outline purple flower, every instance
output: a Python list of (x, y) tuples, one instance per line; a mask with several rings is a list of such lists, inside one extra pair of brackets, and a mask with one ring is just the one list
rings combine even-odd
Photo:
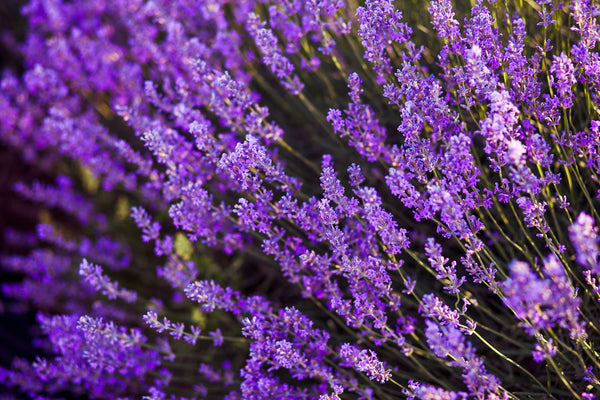
[(248, 135), (243, 143), (238, 143), (233, 152), (227, 154), (223, 154), (219, 162), (219, 170), (228, 175), (233, 182), (238, 182), (241, 191), (247, 191), (251, 193), (257, 192), (262, 184), (263, 180), (255, 170), (264, 173), (264, 180), (271, 183), (276, 183), (280, 189), (289, 192), (293, 192), (299, 189), (299, 184), (297, 179), (290, 177), (286, 175), (282, 166), (280, 163), (274, 163), (266, 148), (260, 144), (258, 138)]
[(459, 315), (457, 311), (453, 310), (448, 306), (442, 302), (439, 298), (432, 294), (425, 294), (423, 297), (420, 307), (420, 312), (424, 317), (435, 318), (443, 325), (449, 325), (457, 329), (459, 322)]
[(550, 69), (551, 74), (550, 79), (550, 83), (558, 93), (561, 107), (570, 108), (573, 106), (573, 92), (571, 89), (576, 82), (575, 72), (575, 68), (572, 61), (565, 53), (561, 53), (559, 56), (555, 56)]
[(403, 392), (408, 396), (409, 400), (419, 399), (422, 400), (458, 400), (460, 396), (463, 400), (467, 398), (468, 394), (463, 392), (455, 392), (449, 391), (430, 385), (422, 384), (409, 379), (409, 390)]
[(530, 197), (523, 196), (516, 199), (517, 205), (523, 210), (524, 218), (525, 222), (527, 223), (527, 227), (534, 227), (539, 229), (540, 231), (545, 232), (549, 231), (549, 227), (545, 221), (544, 216), (546, 209), (547, 204), (545, 201), (541, 202), (533, 202)]
[(533, 336), (541, 330), (550, 329), (558, 326), (564, 329), (568, 329), (572, 338), (577, 340), (586, 336), (585, 323), (579, 320), (579, 307), (581, 300), (576, 294), (570, 280), (566, 274), (564, 268), (554, 255), (550, 255), (544, 262), (542, 270), (543, 278), (538, 277), (525, 262), (513, 261), (510, 265), (510, 277), (501, 284), (504, 292), (503, 303), (514, 311), (516, 318), (522, 321), (521, 325), (529, 335)]
[(374, 64), (373, 69), (377, 75), (377, 81), (380, 85), (386, 82), (386, 75), (391, 72), (391, 60), (388, 54), (388, 50), (394, 42), (401, 44), (409, 43), (409, 37), (412, 31), (409, 26), (401, 22), (402, 17), (402, 13), (395, 9), (392, 2), (385, 0), (367, 0), (364, 7), (358, 7), (356, 13), (360, 25), (358, 30), (358, 34), (365, 49), (365, 53), (364, 58)]
[(408, 248), (410, 243), (405, 229), (397, 227), (397, 223), (394, 219), (391, 213), (385, 211), (381, 206), (381, 200), (375, 188), (362, 187), (355, 189), (355, 192), (363, 202), (363, 208), (366, 219), (370, 225), (371, 229), (378, 233), (388, 253), (393, 254), (399, 254), (403, 249)]
[[(32, 363), (17, 359), (11, 370), (0, 366), (0, 383), (17, 386), (30, 397), (145, 398), (155, 400), (188, 400), (183, 395), (231, 400), (394, 397), (401, 388), (409, 399), (506, 399), (531, 388), (530, 381), (518, 377), (505, 388), (487, 367), (500, 371), (512, 366), (497, 353), (512, 352), (511, 328), (520, 323), (535, 362), (547, 361), (548, 383), (544, 396), (560, 396), (564, 382), (585, 399), (598, 380), (584, 364), (595, 357), (585, 321), (593, 319), (599, 287), (597, 228), (581, 208), (595, 205), (588, 195), (600, 180), (600, 122), (593, 120), (600, 104), (599, 6), (588, 0), (572, 0), (565, 5), (539, 0), (534, 12), (483, 0), (455, 12), (450, 0), (430, 0), (431, 24), (418, 20), (420, 44), (439, 38), (440, 52), (417, 47), (392, 0), (364, 0), (351, 7), (341, 0), (228, 1), (32, 0), (21, 10), (28, 27), (22, 44), (3, 34), (4, 47), (18, 50), (24, 69), (21, 79), (6, 71), (0, 81), (0, 138), (43, 174), (67, 171), (52, 184), (17, 184), (16, 191), (43, 208), (35, 233), (9, 234), (5, 243), (28, 255), (2, 255), (2, 267), (22, 282), (2, 282), (2, 293), (12, 300), (0, 304), (11, 311), (44, 310), (52, 315), (39, 314), (40, 335), (34, 342), (46, 355)], [(579, 214), (569, 231), (576, 261), (583, 267), (584, 283), (563, 262), (570, 261), (559, 224)], [(538, 267), (508, 259), (518, 253), (534, 258), (543, 242), (554, 253)], [(511, 223), (514, 216), (538, 234), (521, 247), (520, 225)], [(131, 232), (122, 218), (122, 204), (136, 205), (130, 213), (140, 232)], [(553, 372), (555, 361), (563, 363), (572, 348), (585, 358)], [(501, 300), (510, 313), (489, 314), (496, 300)], [(322, 138), (328, 121), (339, 141)], [(347, 105), (337, 98), (347, 78)], [(321, 158), (321, 173), (305, 168)], [(346, 176), (338, 175), (335, 165), (349, 165)], [(140, 321), (138, 292), (147, 311)], [(221, 347), (196, 346), (199, 339)], [(428, 283), (437, 292), (422, 295)], [(540, 33), (526, 31), (538, 22)], [(351, 165), (353, 153), (364, 159)], [(434, 384), (409, 380), (431, 378)], [(443, 375), (460, 367), (458, 376)], [(215, 280), (196, 280), (206, 273)]]
[(349, 144), (355, 148), (361, 156), (365, 157), (369, 161), (373, 162), (381, 158), (389, 160), (389, 149), (384, 143), (387, 137), (384, 127), (379, 122), (372, 108), (368, 105), (363, 104), (360, 100), (360, 95), (363, 91), (360, 87), (362, 81), (356, 73), (351, 73), (348, 78), (349, 82), (348, 87), (350, 90), (349, 95), (352, 101), (344, 111), (345, 117), (342, 116), (342, 112), (337, 109), (330, 109), (327, 116), (327, 120), (332, 124), (335, 133), (342, 137), (349, 136)]
[(136, 329), (129, 330), (102, 319), (88, 316), (72, 316), (62, 315), (50, 317), (39, 314), (38, 319), (43, 330), (47, 334), (51, 350), (54, 354), (53, 359), (39, 359), (32, 365), (36, 375), (46, 382), (56, 382), (58, 390), (73, 386), (86, 387), (93, 387), (95, 395), (117, 398), (126, 394), (127, 382), (134, 380), (144, 388), (149, 387), (149, 379), (145, 376), (149, 371), (156, 372), (161, 363), (161, 358), (156, 351), (143, 348), (147, 339)]
[(261, 21), (255, 13), (249, 13), (246, 28), (250, 35), (255, 41), (256, 45), (263, 55), (263, 61), (278, 78), (282, 80), (282, 84), (293, 94), (299, 94), (302, 90), (304, 85), (299, 80), (296, 75), (292, 76), (294, 67), (287, 57), (283, 56), (278, 46), (278, 41), (271, 29), (265, 28), (265, 23)]
[(583, 266), (590, 269), (595, 274), (600, 274), (600, 268), (598, 264), (598, 229), (595, 225), (592, 217), (584, 212), (581, 212), (578, 216), (574, 224), (569, 227), (569, 233), (570, 239), (574, 247), (577, 258), (577, 262)]
[(432, 18), (432, 23), (440, 38), (450, 41), (455, 41), (459, 34), (458, 22), (454, 17), (455, 14), (450, 0), (437, 0), (430, 3), (428, 10)]
[(224, 338), (219, 328), (218, 328), (214, 331), (209, 332), (209, 336), (213, 338), (213, 344), (215, 347), (222, 346), (224, 342)]
[(278, 340), (274, 345), (274, 350), (273, 361), (275, 365), (279, 365), (284, 368), (289, 369), (295, 367), (298, 363), (307, 361), (301, 359), (301, 355), (293, 346), (289, 341), (285, 340)]
[(90, 285), (96, 290), (107, 296), (111, 300), (119, 298), (128, 303), (132, 303), (136, 302), (137, 298), (136, 292), (124, 289), (119, 289), (117, 282), (111, 282), (107, 276), (102, 274), (102, 268), (98, 265), (90, 263), (85, 259), (83, 259), (79, 268), (79, 275), (83, 277), (84, 281)]
[(346, 342), (345, 344), (341, 345), (339, 350), (340, 356), (346, 365), (354, 367), (358, 371), (365, 372), (370, 379), (383, 383), (391, 378), (391, 371), (385, 367), (385, 363), (381, 362), (374, 351), (364, 349), (362, 350)]
[(461, 367), (463, 370), (462, 378), (470, 393), (477, 398), (482, 398), (485, 392), (497, 393), (500, 389), (500, 380), (495, 376), (487, 372), (482, 359), (477, 357), (471, 342), (466, 341), (462, 332), (452, 325), (442, 325), (426, 319), (426, 324), (425, 335), (429, 346), (435, 355), (443, 359), (449, 356), (452, 360), (447, 363), (451, 366)]
[(436, 279), (440, 280), (443, 279), (450, 279), (450, 285), (443, 288), (453, 294), (460, 293), (459, 287), (466, 281), (465, 277), (458, 278), (456, 274), (456, 261), (452, 261), (451, 265), (447, 265), (449, 260), (441, 255), (442, 247), (432, 238), (428, 238), (425, 248), (425, 252), (428, 258), (428, 260), (433, 269), (437, 272)]
[(552, 358), (557, 352), (557, 347), (553, 343), (553, 339), (551, 338), (541, 345), (538, 343), (536, 343), (535, 348), (532, 352), (533, 360), (538, 363), (542, 362), (547, 359)]

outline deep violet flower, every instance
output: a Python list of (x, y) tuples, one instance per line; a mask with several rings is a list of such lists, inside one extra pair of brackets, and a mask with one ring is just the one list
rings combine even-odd
[[(11, 16), (0, 38), (5, 70), (0, 75), (0, 141), (26, 163), (0, 174), (20, 200), (3, 203), (10, 223), (25, 209), (26, 219), (7, 229), (2, 243), (0, 312), (37, 315), (30, 351), (6, 366), (5, 350), (13, 351), (10, 339), (0, 353), (1, 398), (59, 399), (63, 398), (179, 400), (197, 399), (382, 400), (386, 399), (505, 400), (524, 397), (590, 399), (600, 391), (597, 318), (600, 296), (597, 226), (600, 173), (600, 104), (599, 5), (589, 0), (506, 2), (433, 0), (429, 2), (317, 0), (29, 0), (24, 2), (17, 32), (9, 33)], [(1, 336), (18, 328), (0, 319)]]
[(571, 337), (578, 338), (585, 336), (585, 322), (581, 322), (578, 309), (581, 299), (577, 297), (571, 282), (566, 274), (563, 266), (553, 254), (545, 260), (541, 270), (543, 278), (534, 273), (526, 263), (519, 261), (514, 261), (510, 266), (511, 275), (502, 285), (505, 292), (503, 302), (512, 309), (518, 319), (522, 321), (521, 325), (527, 333), (533, 336), (541, 330), (557, 327), (569, 330)]

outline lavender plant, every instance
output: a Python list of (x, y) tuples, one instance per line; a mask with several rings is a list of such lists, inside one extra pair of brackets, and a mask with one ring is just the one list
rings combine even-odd
[(600, 183), (600, 7), (590, 0), (473, 1), (468, 5), (432, 0), (424, 8), (419, 2), (316, 0), (151, 0), (32, 0), (20, 10), (28, 23), (25, 41), (4, 39), (23, 60), (23, 74), (6, 69), (0, 81), (0, 139), (55, 180), (21, 182), (11, 189), (42, 209), (35, 232), (6, 231), (5, 240), (19, 250), (2, 255), (1, 266), (21, 278), (1, 285), (7, 311), (36, 313), (36, 359), (16, 358), (12, 365), (0, 366), (0, 381), (17, 395), (38, 399), (274, 399), (593, 399), (599, 391), (600, 285), (598, 238)]

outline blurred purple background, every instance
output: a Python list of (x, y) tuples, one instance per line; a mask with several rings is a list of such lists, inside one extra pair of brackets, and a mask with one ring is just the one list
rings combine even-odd
[[(18, 252), (23, 250), (9, 246), (4, 239), (4, 231), (8, 227), (21, 231), (30, 231), (34, 229), (38, 210), (34, 205), (19, 198), (12, 190), (12, 186), (19, 180), (30, 181), (34, 179), (43, 179), (43, 173), (34, 167), (23, 162), (18, 152), (0, 143), (0, 254), (6, 254)], [(8, 312), (4, 298), (0, 291), (0, 365), (9, 366), (15, 356), (31, 358), (35, 355), (34, 351), (31, 347), (31, 331), (34, 321), (34, 314), (16, 314)], [(22, 62), (15, 49), (15, 43), (24, 39), (26, 26), (24, 19), (20, 17), (19, 8), (26, 2), (22, 0), (1, 0), (0, 5), (0, 70), (11, 69), (19, 75), (23, 69)], [(0, 283), (18, 280), (17, 276), (7, 274), (0, 269)], [(0, 385), (0, 394), (11, 393)], [(0, 109), (0, 123), (2, 123), (2, 118)]]

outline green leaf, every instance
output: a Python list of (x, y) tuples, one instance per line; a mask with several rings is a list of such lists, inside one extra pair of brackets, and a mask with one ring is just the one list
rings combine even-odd
[(186, 261), (190, 260), (192, 256), (194, 251), (193, 246), (191, 242), (186, 235), (181, 232), (177, 232), (175, 236), (174, 243), (175, 253), (179, 256)]

